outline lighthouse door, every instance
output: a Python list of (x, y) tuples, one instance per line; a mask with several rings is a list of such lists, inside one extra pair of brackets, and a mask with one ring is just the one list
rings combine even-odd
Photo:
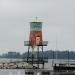
[(40, 37), (38, 35), (36, 38), (36, 45), (39, 45), (40, 43)]

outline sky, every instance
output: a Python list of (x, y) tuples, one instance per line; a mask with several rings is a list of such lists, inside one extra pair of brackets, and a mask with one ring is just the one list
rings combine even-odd
[(39, 21), (43, 22), (43, 28), (42, 26), (43, 30), (42, 28), (43, 34), (43, 40), (48, 41), (48, 45), (45, 49), (45, 50), (49, 50), (51, 49), (56, 50), (54, 49), (59, 50), (75, 50), (75, 0), (0, 0), (0, 53), (4, 53), (10, 51), (22, 52), (20, 53), (27, 51), (27, 47), (24, 46), (24, 41), (25, 41), (29, 40), (30, 24), (28, 24), (32, 21), (34, 21), (36, 16), (37, 16)]

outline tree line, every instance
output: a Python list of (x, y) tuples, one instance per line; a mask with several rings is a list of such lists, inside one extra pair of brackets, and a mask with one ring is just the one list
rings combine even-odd
[[(53, 51), (54, 50), (47, 50), (49, 51), (45, 51), (43, 52), (44, 58), (53, 59), (57, 59), (55, 58), (60, 59), (69, 59), (67, 58), (71, 59), (75, 59), (75, 51), (69, 51), (65, 50), (67, 51), (62, 51), (58, 50), (57, 52), (57, 50)], [(0, 58), (20, 58), (24, 59), (27, 58), (28, 53), (26, 52), (22, 53), (22, 54), (19, 52), (7, 52), (9, 53), (4, 53), (0, 55)], [(40, 59), (42, 56), (42, 52), (40, 50), (39, 55)], [(29, 57), (32, 57), (32, 52), (29, 52)], [(37, 53), (38, 52), (34, 53), (37, 54)]]

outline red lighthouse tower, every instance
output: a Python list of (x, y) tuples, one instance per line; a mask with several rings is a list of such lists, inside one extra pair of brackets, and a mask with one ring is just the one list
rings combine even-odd
[[(42, 37), (42, 22), (35, 21), (35, 22), (30, 22), (30, 35), (29, 35), (29, 41), (25, 41), (24, 45), (25, 44), (25, 46), (28, 46), (28, 56), (27, 56), (27, 61), (28, 63), (37, 64), (39, 69), (39, 64), (43, 64), (43, 68), (44, 68), (44, 62), (46, 62), (44, 61), (44, 55), (43, 55), (43, 46), (47, 46), (48, 42), (47, 41), (43, 41), (43, 37)], [(41, 58), (39, 57), (39, 50), (42, 49), (42, 55), (41, 55)], [(29, 50), (30, 50), (30, 48), (32, 49), (32, 57), (29, 55)], [(37, 55), (37, 57), (35, 56), (35, 50), (34, 49), (37, 48), (37, 52), (36, 53), (38, 53), (36, 54)], [(41, 60), (40, 60), (41, 59)]]
[(42, 22), (30, 22), (30, 39), (29, 40), (32, 46), (32, 48), (36, 48), (34, 47), (38, 45), (42, 42)]

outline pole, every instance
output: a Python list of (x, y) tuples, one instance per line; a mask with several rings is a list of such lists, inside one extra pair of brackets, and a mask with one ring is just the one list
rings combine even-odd
[(52, 65), (53, 67), (54, 61), (54, 50), (53, 53)]
[(68, 67), (69, 65), (69, 49), (68, 51)]
[(44, 70), (44, 58), (43, 49), (43, 45), (42, 48), (42, 56), (43, 68)]
[(29, 60), (29, 52), (30, 46), (28, 46), (28, 51), (27, 60), (27, 64)]
[(32, 49), (32, 66), (33, 64), (34, 60), (33, 62), (34, 56), (34, 46)]
[(37, 63), (39, 69), (39, 46), (37, 46), (37, 51), (38, 51), (37, 55), (38, 59), (37, 58), (38, 61), (38, 65)]

